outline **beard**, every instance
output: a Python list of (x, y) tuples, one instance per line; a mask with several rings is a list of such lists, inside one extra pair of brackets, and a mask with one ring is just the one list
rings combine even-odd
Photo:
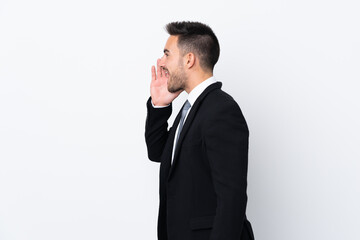
[(185, 88), (185, 83), (187, 79), (186, 75), (182, 66), (179, 66), (179, 67), (174, 73), (170, 74), (168, 82), (168, 91), (172, 93), (174, 93), (180, 90), (184, 90)]

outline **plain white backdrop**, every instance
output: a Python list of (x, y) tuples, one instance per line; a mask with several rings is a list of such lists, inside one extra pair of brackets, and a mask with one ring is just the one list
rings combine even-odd
[[(217, 35), (221, 46), (220, 59), (215, 69), (215, 77), (223, 83), (223, 89), (233, 96), (240, 106), (247, 120), (250, 130), (250, 145), (247, 214), (258, 240), (303, 240), (334, 239), (358, 240), (360, 220), (360, 106), (360, 63), (359, 2), (354, 0), (336, 1), (315, 0), (201, 1), (120, 1), (110, 0), (96, 1), (74, 0), (51, 1), (0, 0), (0, 240), (53, 240), (144, 239), (155, 240), (158, 203), (158, 176), (159, 164), (148, 161), (144, 136), (144, 128), (149, 90), (151, 65), (160, 57), (168, 36), (164, 29), (165, 23), (178, 20), (195, 20), (209, 24)], [(184, 92), (174, 103), (173, 116), (178, 112), (186, 97)]]

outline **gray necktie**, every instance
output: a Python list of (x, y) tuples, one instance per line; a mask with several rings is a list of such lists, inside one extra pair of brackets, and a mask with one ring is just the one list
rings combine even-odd
[(185, 104), (182, 110), (182, 113), (179, 125), (178, 132), (176, 139), (176, 143), (174, 151), (176, 150), (176, 145), (177, 147), (179, 137), (183, 127), (185, 117), (188, 111), (191, 106), (191, 105), (188, 100), (185, 103)]

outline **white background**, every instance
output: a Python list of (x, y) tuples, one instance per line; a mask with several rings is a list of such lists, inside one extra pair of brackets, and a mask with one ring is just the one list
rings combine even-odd
[[(0, 0), (0, 240), (156, 239), (156, 227), (158, 204), (158, 164), (148, 161), (144, 137), (145, 103), (149, 96), (150, 68), (161, 55), (168, 36), (164, 29), (166, 23), (176, 20), (197, 20), (209, 24), (217, 35), (221, 45), (221, 57), (215, 69), (215, 77), (223, 83), (223, 89), (233, 96), (242, 109), (250, 129), (250, 145), (247, 214), (258, 240), (317, 240), (360, 239), (360, 152), (359, 71), (360, 63), (359, 2), (354, 0), (336, 1), (327, 0), (189, 1), (96, 1), (74, 0), (50, 1)], [(186, 97), (186, 92), (173, 102), (175, 116)]]

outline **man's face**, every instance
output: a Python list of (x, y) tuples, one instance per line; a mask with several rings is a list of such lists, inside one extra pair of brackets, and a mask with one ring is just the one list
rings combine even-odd
[(162, 67), (166, 77), (168, 78), (168, 91), (173, 93), (181, 90), (185, 89), (185, 83), (187, 79), (186, 74), (184, 70), (183, 59), (178, 48), (177, 44), (178, 36), (170, 36), (168, 39), (164, 49), (164, 55), (161, 59), (160, 66)]

